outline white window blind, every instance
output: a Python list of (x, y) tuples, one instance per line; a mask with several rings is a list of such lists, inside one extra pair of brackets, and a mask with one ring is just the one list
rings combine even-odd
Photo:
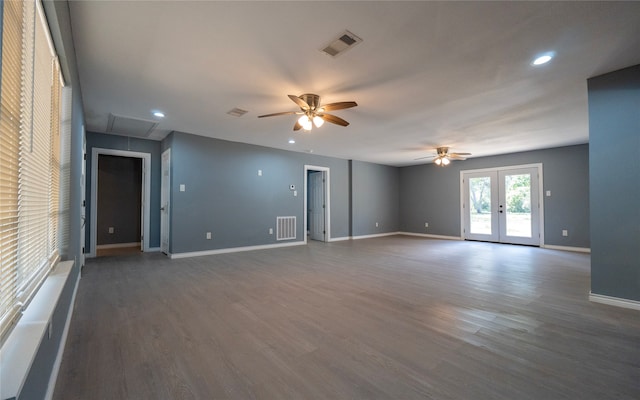
[(70, 193), (71, 181), (70, 168), (71, 162), (70, 158), (71, 144), (71, 129), (72, 91), (71, 87), (61, 87), (60, 120), (60, 182), (59, 193), (60, 201), (58, 226), (59, 248), (61, 256), (69, 254), (69, 239), (70, 216), (69, 212), (70, 204)]
[(17, 243), (18, 221), (18, 180), (21, 94), (22, 82), (22, 65), (23, 3), (19, 1), (5, 1), (3, 5), (2, 58), (2, 68), (0, 94), (0, 334), (4, 333), (7, 327), (14, 321), (18, 314), (19, 308), (16, 303), (17, 293)]
[[(20, 308), (29, 302), (59, 256), (58, 246), (60, 167), (60, 101), (62, 86), (62, 79), (43, 11), (40, 3), (35, 1), (4, 0), (2, 66), (2, 86), (0, 90), (2, 101), (2, 167), (2, 231), (2, 272), (0, 276), (0, 335), (4, 335), (19, 315)], [(9, 61), (13, 47), (17, 49), (14, 64)], [(7, 175), (8, 181), (5, 185), (5, 170), (16, 172)], [(11, 89), (5, 92), (5, 81), (9, 81), (6, 87)]]

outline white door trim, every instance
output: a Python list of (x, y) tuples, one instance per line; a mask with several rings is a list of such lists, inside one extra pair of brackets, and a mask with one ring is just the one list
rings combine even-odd
[(90, 248), (86, 257), (96, 257), (97, 227), (97, 210), (98, 168), (98, 159), (99, 155), (107, 155), (137, 158), (141, 158), (143, 163), (142, 167), (143, 171), (142, 184), (142, 222), (143, 230), (142, 234), (143, 238), (143, 252), (149, 252), (150, 224), (150, 179), (151, 153), (146, 153), (121, 150), (98, 148), (92, 148), (91, 182), (91, 218), (90, 241)]
[(544, 197), (543, 174), (543, 163), (534, 163), (529, 164), (506, 166), (468, 170), (460, 170), (460, 202), (459, 206), (460, 212), (460, 237), (465, 241), (465, 210), (462, 205), (465, 204), (465, 195), (463, 177), (464, 179), (464, 174), (488, 172), (509, 170), (527, 168), (537, 168), (538, 172), (538, 191), (539, 213), (539, 228), (540, 242), (539, 246), (543, 247), (545, 243), (544, 238)]
[(304, 243), (307, 244), (307, 236), (306, 232), (307, 230), (308, 206), (307, 202), (308, 196), (308, 171), (320, 171), (324, 172), (325, 178), (324, 187), (325, 205), (326, 203), (325, 214), (325, 227), (326, 233), (325, 238), (325, 242), (331, 241), (330, 216), (330, 168), (310, 165), (304, 165), (304, 191), (303, 210), (304, 222), (303, 220)]

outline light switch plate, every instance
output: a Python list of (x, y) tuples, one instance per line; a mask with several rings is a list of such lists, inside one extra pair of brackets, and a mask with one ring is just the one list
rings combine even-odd
[(184, 184), (180, 184), (180, 188), (179, 186), (180, 192), (185, 192), (186, 190), (186, 185)]

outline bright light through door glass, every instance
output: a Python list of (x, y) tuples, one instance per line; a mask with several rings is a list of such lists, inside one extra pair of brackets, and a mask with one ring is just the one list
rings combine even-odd
[(491, 178), (488, 177), (469, 178), (469, 186), (470, 224), (470, 233), (475, 234), (492, 234), (491, 223)]
[(523, 174), (521, 175), (505, 175), (505, 182), (506, 222), (506, 236), (531, 237), (531, 174)]

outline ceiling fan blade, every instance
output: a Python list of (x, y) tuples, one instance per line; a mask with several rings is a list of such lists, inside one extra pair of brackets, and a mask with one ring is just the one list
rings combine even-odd
[(348, 126), (349, 122), (339, 117), (329, 114), (318, 114), (318, 116), (322, 118), (324, 121), (343, 126)]
[(323, 105), (319, 108), (323, 111), (330, 111), (344, 109), (354, 107), (358, 104), (354, 101), (348, 101), (346, 102), (337, 102)]
[(292, 111), (288, 111), (290, 112), (282, 112), (269, 114), (263, 115), (258, 116), (258, 118), (269, 117), (275, 116), (286, 115), (296, 114), (298, 112)]
[(464, 156), (468, 156), (472, 154), (470, 153), (460, 153), (457, 152), (453, 153), (448, 153), (451, 155)]
[(301, 109), (305, 110), (305, 111), (310, 109), (310, 106), (303, 100), (299, 97), (294, 95), (288, 95), (288, 97), (298, 105)]
[(449, 154), (448, 157), (449, 158), (453, 160), (466, 160), (466, 157), (463, 157), (457, 154)]
[(294, 131), (298, 131), (298, 130), (302, 129), (302, 125), (297, 121), (296, 121), (293, 128)]
[(428, 159), (435, 158), (435, 156), (424, 156), (426, 157), (421, 157), (413, 159), (414, 160), (419, 160)]

